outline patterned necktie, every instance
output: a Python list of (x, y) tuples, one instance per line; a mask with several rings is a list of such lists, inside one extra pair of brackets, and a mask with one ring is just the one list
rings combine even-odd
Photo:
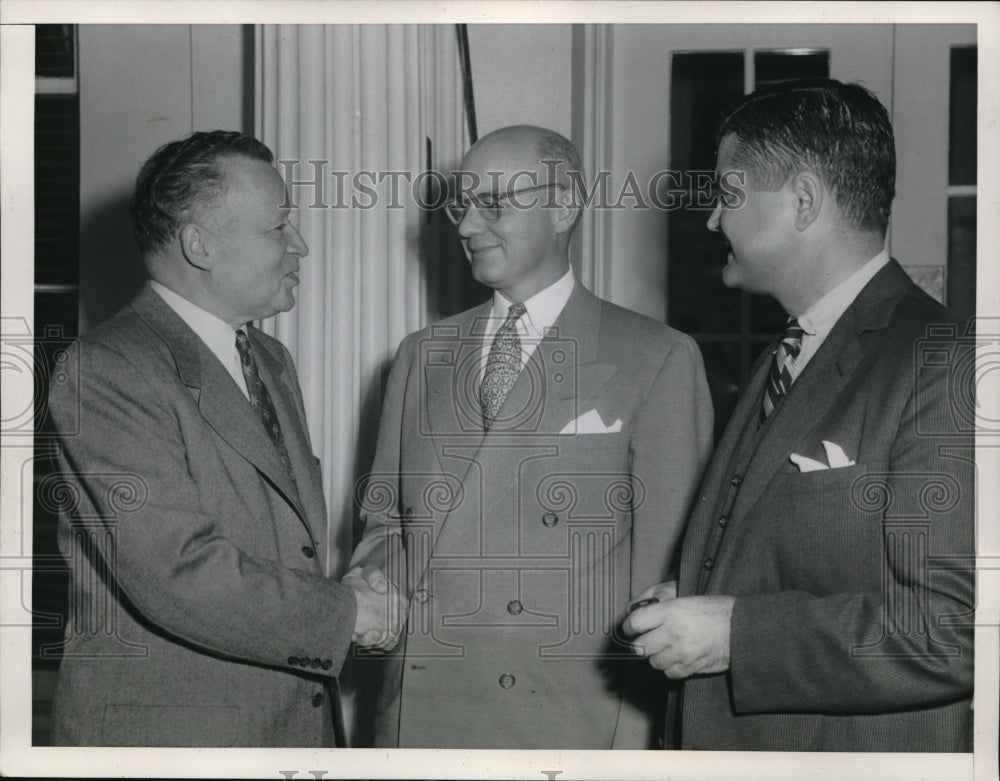
[(523, 302), (510, 305), (507, 318), (497, 331), (489, 353), (479, 394), (482, 408), (484, 427), (487, 431), (491, 428), (509, 392), (515, 383), (521, 368), (521, 345), (516, 325), (518, 319), (527, 311)]
[(781, 338), (777, 348), (774, 352), (765, 388), (761, 411), (760, 422), (764, 421), (771, 413), (782, 397), (787, 394), (792, 382), (790, 370), (790, 364), (798, 355), (801, 349), (804, 331), (799, 325), (797, 319), (793, 318), (789, 323)]
[(294, 482), (294, 477), (281, 430), (271, 397), (260, 376), (247, 335), (241, 330), (236, 330), (236, 346), (240, 359), (242, 373), (245, 379), (250, 402), (259, 417), (275, 447), (279, 457)]

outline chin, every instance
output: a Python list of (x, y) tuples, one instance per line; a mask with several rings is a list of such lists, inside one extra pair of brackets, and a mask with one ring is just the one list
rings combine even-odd
[(490, 274), (484, 263), (473, 263), (471, 266), (471, 275), (475, 281), (481, 284), (493, 288), (500, 286), (500, 279), (498, 274)]
[(735, 265), (733, 261), (729, 261), (722, 270), (721, 278), (724, 285), (729, 288), (740, 287), (739, 270)]

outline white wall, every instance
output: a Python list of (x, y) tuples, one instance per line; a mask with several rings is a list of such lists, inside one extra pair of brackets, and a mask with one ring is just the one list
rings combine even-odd
[(513, 124), (533, 124), (557, 131), (567, 137), (571, 136), (572, 58), (572, 26), (568, 24), (526, 24), (476, 25), (467, 26), (478, 132), (479, 138), (496, 129)]
[(245, 129), (243, 29), (240, 25), (80, 25), (79, 32), (81, 155), (80, 332), (107, 318), (130, 299), (145, 276), (131, 234), (127, 205), (138, 168), (158, 146), (200, 129)]

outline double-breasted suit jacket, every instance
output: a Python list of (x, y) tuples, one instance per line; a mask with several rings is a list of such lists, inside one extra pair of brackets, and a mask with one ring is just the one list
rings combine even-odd
[(220, 362), (175, 312), (148, 285), (124, 311), (84, 335), (69, 352), (68, 375), (80, 380), (53, 387), (49, 408), (62, 442), (65, 473), (55, 476), (51, 495), (64, 497), (58, 543), (71, 568), (70, 612), (54, 704), (54, 743), (85, 745), (330, 746), (333, 726), (328, 683), (339, 673), (353, 634), (356, 605), (350, 589), (324, 575), (328, 539), (319, 465), (311, 450), (295, 369), (284, 346), (253, 328), (247, 328), (262, 379), (272, 397), (293, 472), (288, 474), (255, 411)]
[[(708, 470), (683, 546), (679, 594), (735, 595), (728, 673), (690, 678), (682, 687), (682, 748), (734, 750), (968, 751), (971, 721), (974, 578), (974, 487), (970, 400), (963, 398), (972, 352), (950, 314), (917, 287), (893, 260), (859, 293), (770, 417), (758, 428), (760, 404), (771, 352), (762, 355)], [(795, 453), (834, 468), (801, 471), (790, 458)], [(844, 458), (833, 464), (824, 441), (841, 448)]]
[(700, 353), (691, 339), (655, 321), (600, 300), (577, 283), (562, 313), (526, 363), (489, 433), (485, 435), (477, 392), (488, 303), (409, 336), (400, 345), (386, 388), (376, 459), (361, 502), (366, 529), (353, 561), (384, 566), (411, 597), (407, 632), (385, 667), (375, 736), (379, 745), (500, 748), (577, 748), (646, 747), (649, 715), (627, 691), (648, 669), (624, 663), (629, 653), (616, 639), (630, 597), (667, 574), (711, 441), (712, 413)]

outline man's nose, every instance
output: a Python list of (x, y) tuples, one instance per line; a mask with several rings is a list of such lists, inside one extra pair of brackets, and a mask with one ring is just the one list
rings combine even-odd
[(470, 204), (462, 218), (456, 226), (460, 237), (467, 238), (478, 233), (482, 232), (484, 223), (482, 216), (475, 205)]
[(309, 248), (301, 234), (295, 226), (288, 222), (287, 229), (289, 234), (288, 249), (288, 253), (301, 258), (307, 256), (309, 252)]
[(707, 225), (708, 230), (715, 232), (720, 232), (721, 204), (717, 203), (708, 220)]

